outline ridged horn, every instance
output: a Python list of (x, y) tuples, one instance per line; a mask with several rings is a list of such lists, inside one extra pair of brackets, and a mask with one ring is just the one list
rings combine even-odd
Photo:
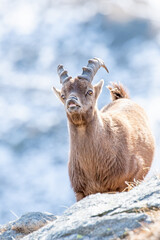
[(68, 72), (65, 70), (64, 69), (63, 65), (58, 65), (57, 70), (57, 72), (60, 78), (60, 83), (63, 84), (65, 84), (63, 83), (71, 79), (73, 77), (68, 76)]
[(83, 70), (82, 74), (78, 76), (78, 78), (88, 80), (86, 81), (92, 82), (93, 79), (99, 68), (101, 67), (105, 68), (105, 70), (109, 73), (108, 69), (107, 68), (104, 63), (104, 61), (98, 58), (94, 57), (93, 59), (88, 60), (88, 62), (87, 67), (84, 67), (82, 68)]

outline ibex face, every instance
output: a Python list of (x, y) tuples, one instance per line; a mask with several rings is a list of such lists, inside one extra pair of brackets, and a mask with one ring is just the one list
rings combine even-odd
[(93, 88), (91, 84), (85, 80), (73, 79), (69, 81), (62, 87), (61, 94), (61, 96), (65, 105), (66, 112), (71, 115), (76, 113), (77, 114), (85, 113), (87, 110), (93, 106), (94, 106), (95, 98), (93, 95)]
[(70, 121), (74, 124), (79, 125), (84, 124), (91, 120), (94, 114), (94, 112), (96, 105), (97, 99), (101, 91), (103, 84), (103, 80), (102, 80), (97, 84), (94, 87), (91, 83), (93, 79), (94, 76), (100, 67), (102, 66), (108, 71), (102, 60), (96, 58), (94, 59), (89, 60), (87, 67), (83, 67), (83, 74), (75, 78), (74, 79), (68, 76), (67, 71), (64, 70), (62, 65), (58, 65), (58, 73), (60, 77), (60, 82), (62, 83), (62, 87), (61, 91), (57, 89), (53, 88), (56, 94), (64, 104), (67, 115)]

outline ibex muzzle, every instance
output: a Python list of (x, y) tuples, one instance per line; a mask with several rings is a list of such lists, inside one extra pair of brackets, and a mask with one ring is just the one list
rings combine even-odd
[(76, 112), (80, 109), (81, 106), (79, 105), (81, 105), (79, 100), (78, 99), (75, 95), (71, 94), (72, 95), (69, 95), (68, 99), (66, 101), (66, 105), (67, 111), (71, 112), (69, 113)]

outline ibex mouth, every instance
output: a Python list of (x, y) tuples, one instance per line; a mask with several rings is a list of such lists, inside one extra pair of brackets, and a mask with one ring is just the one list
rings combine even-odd
[(78, 110), (80, 107), (80, 105), (76, 102), (78, 101), (76, 101), (72, 99), (73, 100), (68, 100), (67, 103), (67, 109), (69, 112), (73, 112)]

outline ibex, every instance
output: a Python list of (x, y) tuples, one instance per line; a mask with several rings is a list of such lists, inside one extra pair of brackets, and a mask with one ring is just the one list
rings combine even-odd
[(56, 94), (60, 99), (64, 105), (68, 120), (70, 139), (70, 157), (68, 166), (71, 184), (76, 196), (77, 202), (88, 195), (96, 193), (116, 192), (120, 192), (126, 189), (126, 182), (131, 182), (135, 180), (142, 180), (148, 172), (152, 162), (154, 151), (154, 139), (152, 135), (147, 117), (145, 111), (138, 105), (130, 99), (126, 91), (122, 85), (114, 83), (113, 85), (108, 87), (110, 91), (112, 102), (100, 110), (97, 107), (97, 100), (103, 85), (103, 80), (93, 86), (92, 81), (96, 73), (100, 67), (104, 67), (108, 73), (107, 68), (102, 60), (98, 58), (93, 58), (88, 61), (87, 67), (83, 67), (82, 75), (75, 78), (69, 77), (67, 71), (64, 70), (63, 65), (58, 66), (58, 72), (62, 86), (61, 91), (53, 87)]

